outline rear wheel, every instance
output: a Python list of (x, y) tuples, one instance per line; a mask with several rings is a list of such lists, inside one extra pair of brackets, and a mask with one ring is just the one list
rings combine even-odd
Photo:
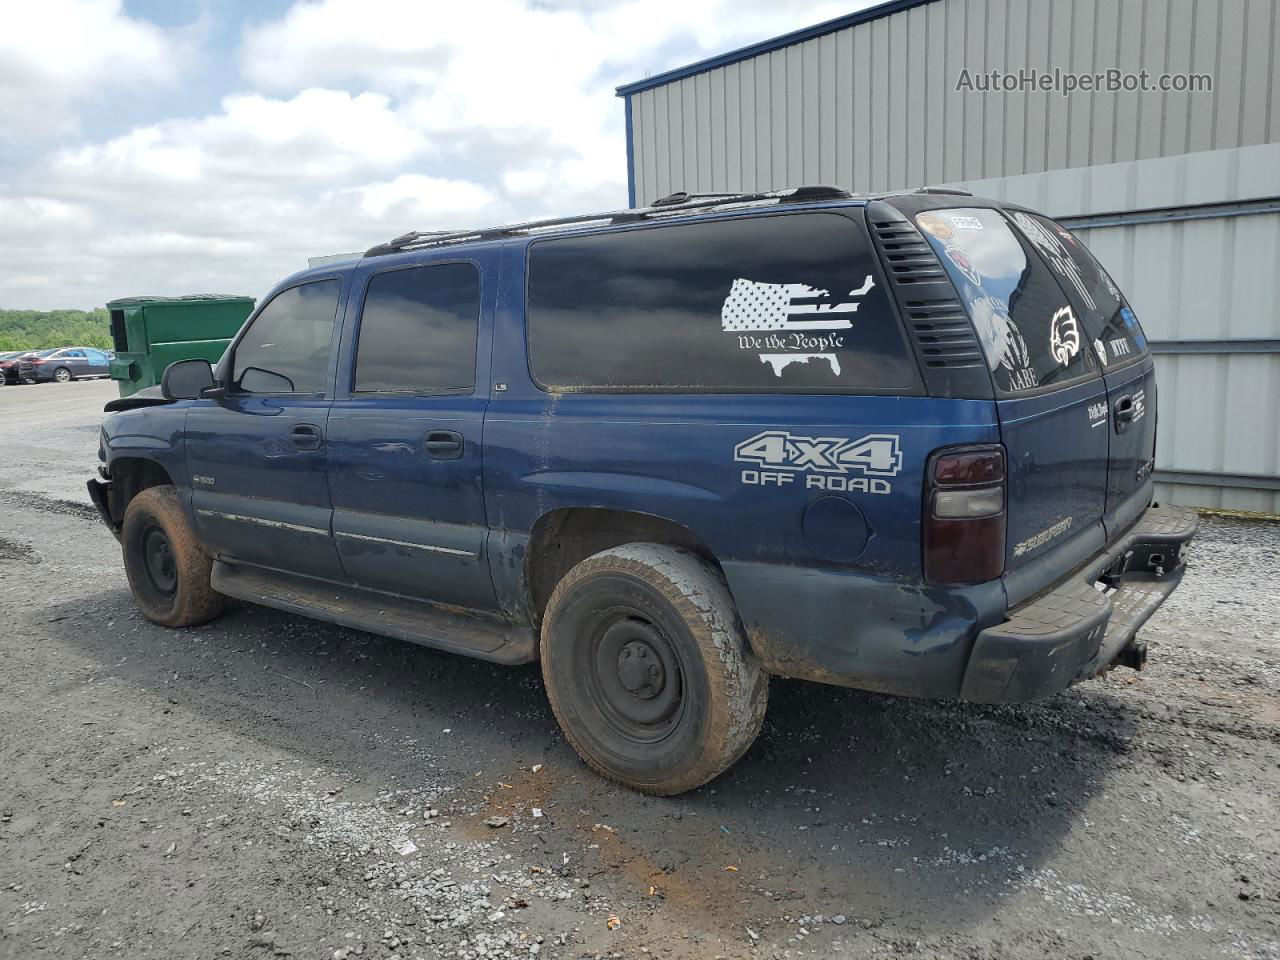
[(54, 380), (59, 383), (66, 383), (71, 381), (73, 377), (69, 369), (63, 367), (59, 367), (54, 371), (53, 376)]
[(198, 541), (181, 508), (175, 488), (168, 484), (145, 489), (134, 497), (127, 508), (121, 531), (121, 541), (126, 572), (135, 601), (148, 619), (165, 626), (184, 627), (206, 622), (222, 612), (225, 598), (213, 590), (210, 584), (212, 557)]
[(766, 709), (768, 677), (750, 649), (728, 589), (718, 572), (695, 554), (677, 547), (640, 543), (611, 548), (582, 561), (563, 578), (549, 600), (542, 628), (542, 671), (551, 706), (569, 742), (589, 765), (606, 777), (646, 793), (671, 796), (697, 787), (719, 775), (741, 757), (758, 735)]

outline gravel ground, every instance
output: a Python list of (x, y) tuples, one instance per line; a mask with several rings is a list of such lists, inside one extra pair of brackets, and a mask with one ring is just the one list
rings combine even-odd
[(1280, 600), (1271, 578), (1280, 556), (1280, 525), (1207, 518), (1184, 584), (1145, 631), (1153, 652), (1146, 673), (1117, 672), (1039, 704), (1008, 709), (915, 702), (794, 682), (775, 682), (764, 735), (738, 766), (709, 787), (673, 800), (648, 799), (611, 786), (586, 770), (557, 733), (535, 669), (499, 667), (243, 605), (203, 628), (172, 632), (143, 621), (130, 601), (115, 542), (87, 508), (82, 483), (95, 463), (96, 425), (110, 382), (0, 389), (0, 770), (0, 957), (627, 957), (1280, 958), (1280, 642)]

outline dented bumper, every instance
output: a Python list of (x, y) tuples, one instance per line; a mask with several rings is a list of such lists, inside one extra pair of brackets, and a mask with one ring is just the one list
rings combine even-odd
[(1185, 548), (1196, 532), (1198, 519), (1194, 512), (1183, 508), (1152, 506), (1130, 531), (1044, 594), (1010, 610), (1005, 622), (981, 630), (976, 637), (960, 692), (961, 699), (986, 703), (1024, 702), (1048, 696), (1080, 680), (1096, 676), (1118, 663), (1139, 668), (1145, 663), (1145, 647), (1136, 638), (1136, 633), (1180, 582), (1185, 568)]

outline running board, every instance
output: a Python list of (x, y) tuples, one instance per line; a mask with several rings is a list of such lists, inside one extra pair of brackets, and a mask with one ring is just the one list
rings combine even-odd
[(234, 598), (373, 633), (507, 665), (532, 662), (537, 656), (537, 641), (531, 627), (509, 623), (481, 613), (456, 612), (431, 603), (303, 577), (267, 569), (227, 563), (219, 560), (214, 563), (210, 584), (218, 592)]

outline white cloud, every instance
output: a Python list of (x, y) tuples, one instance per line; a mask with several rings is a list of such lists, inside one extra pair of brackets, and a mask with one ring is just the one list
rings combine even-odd
[(0, 127), (7, 139), (39, 140), (76, 131), (79, 120), (77, 109), (82, 101), (151, 84), (168, 84), (179, 75), (179, 40), (153, 25), (126, 16), (119, 0), (42, 0), (7, 5), (0, 30)]
[(18, 31), (0, 32), (0, 122), (13, 123), (14, 105), (46, 114), (46, 128), (63, 130), (61, 143), (0, 177), (0, 306), (92, 305), (122, 295), (216, 290), (260, 295), (311, 256), (360, 249), (412, 229), (461, 227), (623, 206), (626, 195), (623, 107), (612, 91), (616, 84), (842, 13), (848, 9), (750, 0), (582, 0), (557, 5), (546, 0), (479, 0), (466, 4), (425, 3), (420, 0), (318, 0), (296, 3), (279, 19), (249, 27), (242, 36), (239, 79), (229, 70), (229, 91), (215, 111), (188, 117), (162, 117), (95, 142), (75, 143), (65, 133), (94, 89), (111, 90), (174, 79), (188, 38), (206, 42), (210, 30), (178, 36), (124, 16), (118, 2), (49, 0)]

